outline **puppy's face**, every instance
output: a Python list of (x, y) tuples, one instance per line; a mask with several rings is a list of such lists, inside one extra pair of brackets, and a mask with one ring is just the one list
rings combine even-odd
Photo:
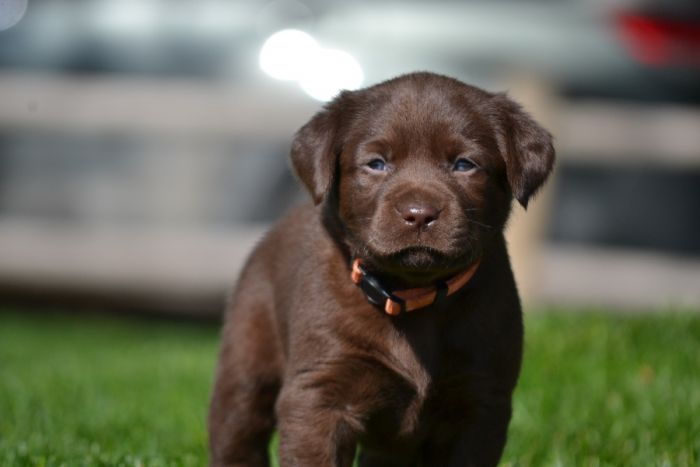
[(505, 163), (499, 155), (497, 143), (484, 118), (454, 95), (441, 89), (407, 87), (400, 89), (391, 89), (378, 99), (374, 96), (375, 108), (348, 123), (349, 129), (339, 160), (339, 215), (360, 257), (377, 265), (383, 270), (401, 275), (426, 276), (450, 273), (475, 259), (491, 231), (500, 229), (507, 215), (510, 198), (507, 188), (498, 174), (504, 172)]
[(513, 103), (503, 96), (490, 94), (445, 77), (423, 73), (404, 76), (362, 91), (341, 94), (299, 132), (291, 155), (296, 169), (318, 203), (325, 202), (339, 224), (345, 242), (353, 254), (384, 273), (400, 277), (409, 282), (424, 282), (451, 275), (467, 266), (482, 254), (494, 236), (499, 235), (506, 221), (513, 195), (524, 205), (532, 194), (544, 181), (553, 163), (551, 138)]

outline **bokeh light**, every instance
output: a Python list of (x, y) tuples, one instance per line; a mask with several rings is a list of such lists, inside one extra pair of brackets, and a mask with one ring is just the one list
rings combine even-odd
[(361, 86), (364, 78), (361, 66), (353, 56), (346, 52), (334, 49), (321, 49), (316, 59), (300, 81), (301, 88), (310, 96), (321, 101), (328, 101), (338, 94), (342, 90), (355, 90)]
[(358, 61), (350, 54), (342, 50), (322, 48), (313, 37), (303, 31), (291, 29), (286, 29), (278, 32), (269, 37), (264, 44), (260, 52), (259, 62), (262, 70), (272, 77), (280, 80), (291, 81), (298, 81), (301, 87), (308, 95), (317, 100), (324, 101), (330, 100), (342, 90), (351, 90), (358, 89), (364, 81), (364, 74)]
[(0, 0), (0, 31), (10, 28), (16, 24), (24, 17), (27, 8), (28, 0)]
[(288, 29), (277, 32), (268, 38), (261, 49), (259, 57), (259, 64), (262, 70), (272, 77), (280, 80), (291, 81), (299, 80), (315, 60), (319, 50), (317, 42), (308, 34), (302, 31), (293, 29)]

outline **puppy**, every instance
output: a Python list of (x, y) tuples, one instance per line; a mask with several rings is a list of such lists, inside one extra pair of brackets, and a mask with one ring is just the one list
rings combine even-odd
[(209, 418), (211, 464), (218, 466), (268, 466), (268, 443), (275, 428), (279, 433), (281, 466), (351, 467), (358, 444), (360, 466), (495, 466), (504, 448), (511, 411), (511, 397), (519, 374), (523, 334), (520, 304), (502, 232), (514, 197), (523, 207), (549, 175), (555, 157), (550, 135), (504, 95), (489, 93), (444, 76), (416, 72), (355, 92), (343, 92), (299, 130), (292, 145), (291, 158), (294, 169), (314, 201), (291, 212), (268, 233), (250, 257), (228, 306)]

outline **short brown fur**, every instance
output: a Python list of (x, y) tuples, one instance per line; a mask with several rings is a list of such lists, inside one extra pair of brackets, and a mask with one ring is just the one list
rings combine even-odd
[[(269, 466), (267, 444), (274, 429), (279, 430), (281, 466), (351, 467), (357, 444), (361, 445), (360, 466), (369, 467), (495, 466), (501, 457), (511, 413), (511, 396), (519, 374), (523, 333), (520, 305), (502, 233), (514, 197), (524, 206), (548, 176), (555, 158), (550, 135), (504, 95), (490, 93), (432, 73), (412, 73), (360, 91), (341, 93), (297, 133), (290, 155), (296, 172), (315, 202), (293, 210), (267, 234), (250, 257), (227, 309), (217, 374), (210, 409), (209, 425), (212, 466)], [(350, 258), (357, 257), (391, 289), (430, 285), (459, 273), (480, 258), (481, 264), (471, 281), (443, 303), (393, 317), (371, 304), (350, 279)]]

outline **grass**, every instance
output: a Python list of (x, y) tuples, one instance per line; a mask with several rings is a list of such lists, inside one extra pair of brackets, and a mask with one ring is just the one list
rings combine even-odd
[(86, 466), (138, 465), (161, 466), (171, 465), (198, 466), (206, 463), (204, 415), (215, 357), (217, 332), (215, 328), (162, 323), (61, 317), (52, 315), (32, 315), (28, 317), (0, 315), (0, 465), (37, 466), (51, 465)]
[(514, 417), (511, 427), (509, 444), (504, 459), (508, 465), (617, 466), (700, 466), (700, 314), (616, 316), (600, 314), (548, 314), (530, 316), (526, 323), (526, 344), (524, 368), (515, 397)]
[[(217, 345), (218, 329), (212, 325), (141, 321), (129, 319), (10, 313), (0, 313), (0, 466), (103, 466), (122, 465), (174, 466), (205, 465), (207, 461), (205, 415)], [(515, 400), (515, 411), (503, 465), (514, 466), (646, 466), (700, 466), (700, 313), (621, 315), (552, 312), (528, 315), (525, 361)]]

